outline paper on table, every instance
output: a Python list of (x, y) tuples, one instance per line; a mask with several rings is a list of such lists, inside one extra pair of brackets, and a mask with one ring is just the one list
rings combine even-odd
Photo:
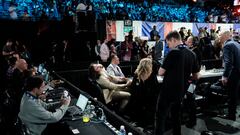
[(75, 134), (79, 134), (80, 133), (78, 129), (74, 129), (71, 131)]
[(196, 87), (196, 85), (191, 83), (189, 86), (187, 91), (191, 93), (193, 93)]

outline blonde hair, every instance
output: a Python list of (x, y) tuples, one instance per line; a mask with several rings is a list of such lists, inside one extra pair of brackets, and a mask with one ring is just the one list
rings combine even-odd
[(136, 70), (135, 73), (137, 76), (137, 78), (144, 81), (151, 75), (152, 71), (152, 59), (148, 58), (144, 58), (140, 61), (139, 65), (138, 65)]

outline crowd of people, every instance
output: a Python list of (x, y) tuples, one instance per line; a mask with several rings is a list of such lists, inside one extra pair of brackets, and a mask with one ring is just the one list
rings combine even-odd
[(0, 13), (1, 17), (6, 18), (16, 19), (31, 20), (36, 20), (43, 15), (47, 16), (52, 20), (61, 20), (65, 15), (76, 16), (78, 12), (85, 12), (90, 11), (95, 13), (96, 19), (114, 19), (116, 20), (121, 19), (126, 19), (148, 21), (176, 22), (215, 22), (213, 23), (221, 22), (225, 23), (230, 22), (238, 22), (238, 19), (233, 16), (230, 8), (224, 10), (216, 7), (212, 9), (197, 6), (189, 5), (172, 5), (161, 3), (162, 4), (145, 1), (141, 2), (121, 1), (97, 0), (64, 0), (42, 1), (44, 0), (39, 1), (29, 0), (27, 1), (15, 0), (15, 2), (3, 1), (0, 4)]
[[(223, 56), (224, 64), (224, 72), (222, 80), (223, 84), (228, 86), (232, 91), (229, 96), (231, 99), (229, 102), (229, 111), (227, 119), (235, 120), (236, 106), (236, 91), (239, 80), (239, 56), (240, 50), (238, 41), (234, 34), (234, 30), (222, 32), (220, 27), (217, 33), (211, 33), (205, 28), (200, 28), (198, 37), (192, 36), (191, 31), (186, 32), (185, 28), (181, 28), (180, 32), (173, 31), (168, 34), (165, 39), (167, 45), (170, 50), (167, 54), (161, 54), (163, 49), (163, 44), (158, 33), (153, 38), (155, 41), (154, 48), (149, 49), (146, 41), (142, 41), (137, 37), (133, 40), (132, 32), (127, 36), (125, 38), (118, 48), (114, 39), (109, 41), (105, 39), (102, 43), (99, 39), (93, 50), (87, 41), (85, 46), (97, 54), (89, 56), (95, 56), (95, 60), (103, 62), (111, 62), (105, 70), (104, 65), (97, 63), (92, 63), (89, 67), (89, 78), (96, 81), (103, 90), (104, 102), (106, 104), (113, 102), (119, 103), (118, 114), (125, 114), (129, 109), (132, 114), (128, 114), (135, 120), (139, 120), (142, 115), (148, 115), (147, 119), (141, 119), (142, 125), (152, 124), (155, 119), (155, 135), (163, 134), (165, 130), (165, 121), (170, 109), (175, 112), (172, 116), (174, 119), (173, 131), (175, 135), (181, 133), (180, 122), (180, 106), (189, 84), (189, 80), (194, 80), (198, 79), (198, 73), (200, 69), (201, 60), (214, 59), (221, 59)], [(42, 87), (44, 86), (43, 80), (39, 78), (34, 78), (36, 70), (31, 62), (31, 54), (25, 46), (17, 41), (8, 39), (2, 50), (2, 55), (7, 62), (5, 75), (8, 79), (5, 85), (12, 93), (16, 102), (16, 106), (13, 112), (15, 117), (20, 110), (19, 116), (31, 132), (41, 132), (46, 128), (46, 124), (58, 121), (65, 114), (70, 99), (63, 101), (60, 108), (54, 113), (46, 111), (47, 105), (41, 102), (40, 96), (43, 91)], [(47, 118), (40, 131), (35, 129), (35, 125), (30, 123), (32, 122), (26, 119), (31, 115), (28, 106), (35, 104), (35, 100), (42, 104), (37, 104), (38, 108), (42, 109), (41, 115)], [(120, 61), (140, 61), (133, 75), (133, 79), (126, 78), (119, 65)], [(58, 59), (55, 54), (60, 50), (56, 48), (59, 44), (53, 43), (53, 52), (50, 58), (52, 62), (47, 64), (55, 64), (59, 62), (58, 60), (64, 61), (68, 63), (72, 61), (68, 55), (62, 55)], [(164, 76), (161, 88), (158, 88), (157, 76)], [(65, 40), (62, 43), (62, 47), (61, 51), (65, 51), (65, 54), (69, 41)], [(218, 44), (218, 53), (214, 53), (214, 46), (210, 40), (215, 40), (213, 44)], [(192, 119), (191, 127), (196, 124), (196, 120)], [(28, 104), (22, 104), (19, 109), (21, 99), (23, 103), (26, 100)], [(37, 120), (34, 122), (38, 122), (39, 118), (34, 117), (30, 120)], [(152, 34), (157, 33), (153, 27)], [(147, 101), (143, 102), (144, 97)], [(30, 80), (24, 81), (30, 77)], [(155, 118), (154, 112), (157, 112)], [(218, 54), (219, 56), (215, 57)]]
[[(89, 69), (89, 78), (95, 81), (101, 88), (103, 92), (103, 101), (105, 105), (114, 102), (118, 103), (117, 113), (123, 115), (130, 112), (130, 117), (139, 122), (141, 126), (147, 126), (154, 123), (154, 135), (162, 135), (165, 131), (165, 126), (167, 116), (172, 110), (173, 125), (173, 134), (177, 135), (181, 134), (180, 108), (190, 82), (197, 80), (202, 60), (217, 59), (223, 59), (224, 71), (221, 81), (229, 91), (228, 115), (225, 118), (232, 120), (236, 120), (236, 97), (239, 84), (240, 68), (240, 51), (239, 38), (233, 29), (226, 32), (222, 31), (220, 27), (217, 29), (199, 28), (199, 32), (198, 36), (193, 36), (192, 32), (183, 27), (178, 31), (170, 31), (162, 42), (155, 25), (150, 33), (149, 39), (154, 42), (153, 48), (148, 45), (148, 40), (142, 40), (138, 37), (133, 37), (133, 32), (129, 31), (123, 42), (117, 43), (115, 39), (107, 40), (87, 41), (81, 47), (82, 52), (87, 53), (80, 56), (87, 58), (88, 62), (99, 61), (90, 64)], [(46, 129), (47, 124), (59, 121), (63, 116), (67, 109), (71, 99), (63, 99), (58, 105), (55, 112), (47, 111), (53, 105), (44, 103), (41, 98), (43, 91), (44, 83), (42, 78), (36, 77), (36, 69), (34, 66), (35, 59), (42, 59), (49, 67), (54, 68), (64, 64), (69, 64), (73, 62), (73, 54), (72, 43), (78, 41), (71, 41), (71, 39), (56, 41), (47, 40), (45, 43), (40, 39), (32, 44), (32, 47), (41, 47), (43, 48), (28, 49), (24, 43), (13, 39), (8, 39), (2, 48), (3, 64), (1, 64), (1, 75), (0, 79), (7, 78), (1, 86), (15, 101), (10, 115), (15, 117), (9, 118), (9, 124), (15, 120), (17, 116), (24, 122), (31, 133), (40, 134)], [(44, 14), (53, 18), (61, 18), (61, 13), (71, 12), (73, 14), (76, 12), (86, 13), (85, 10), (94, 11), (98, 19), (126, 19), (156, 21), (219, 22), (228, 22), (229, 14), (220, 12), (223, 16), (218, 19), (214, 18), (220, 14), (214, 14), (219, 11), (215, 9), (214, 13), (206, 11), (199, 7), (160, 5), (155, 3), (151, 4), (145, 1), (144, 3), (135, 3), (119, 1), (93, 0), (91, 4), (77, 1), (65, 1), (60, 4), (65, 8), (59, 8), (60, 1), (53, 1), (53, 3), (44, 4), (44, 1), (20, 1), (16, 1), (20, 6), (26, 4), (25, 7), (33, 7), (24, 9), (25, 15), (36, 17), (38, 12), (44, 10)], [(135, 61), (139, 62), (137, 67), (131, 78), (127, 78), (119, 65), (121, 61), (131, 62)], [(14, 8), (19, 6), (11, 4), (9, 12), (12, 19), (17, 19), (18, 15)], [(190, 121), (190, 127), (196, 126), (196, 114), (194, 114)], [(156, 76), (164, 76), (163, 81), (160, 87)], [(190, 105), (192, 113), (195, 113), (194, 106)], [(6, 2), (1, 5), (6, 10)], [(37, 42), (40, 46), (33, 46)], [(33, 57), (37, 51), (39, 55)], [(105, 69), (104, 65), (110, 63)], [(9, 130), (13, 127), (6, 127)], [(193, 94), (188, 97), (193, 98)], [(148, 116), (143, 119), (143, 115)]]

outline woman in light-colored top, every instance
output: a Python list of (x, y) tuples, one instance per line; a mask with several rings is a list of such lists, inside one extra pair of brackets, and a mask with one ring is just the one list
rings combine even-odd
[[(107, 104), (113, 101), (116, 102), (114, 101), (120, 102), (120, 107), (119, 109), (120, 111), (124, 109), (128, 102), (130, 95), (128, 85), (129, 87), (131, 83), (132, 82), (125, 78), (120, 78), (109, 75), (107, 73), (104, 67), (100, 64), (91, 64), (89, 68), (89, 77), (94, 80), (99, 84), (103, 91), (103, 95), (106, 103)], [(120, 83), (122, 84), (119, 84)]]

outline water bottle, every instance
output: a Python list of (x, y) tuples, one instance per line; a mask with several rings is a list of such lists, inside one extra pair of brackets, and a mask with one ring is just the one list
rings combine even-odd
[(207, 66), (203, 65), (203, 71), (206, 71), (206, 67)]
[(87, 105), (85, 110), (88, 115), (89, 118), (92, 118), (93, 116), (93, 112), (95, 108), (95, 106), (91, 104), (93, 103), (90, 101), (88, 101)]
[(90, 107), (91, 109), (91, 101), (88, 101), (86, 108), (83, 113), (83, 122), (86, 123), (90, 121), (90, 116), (91, 112)]
[(120, 126), (119, 135), (126, 135), (126, 131), (124, 126), (122, 125)]

